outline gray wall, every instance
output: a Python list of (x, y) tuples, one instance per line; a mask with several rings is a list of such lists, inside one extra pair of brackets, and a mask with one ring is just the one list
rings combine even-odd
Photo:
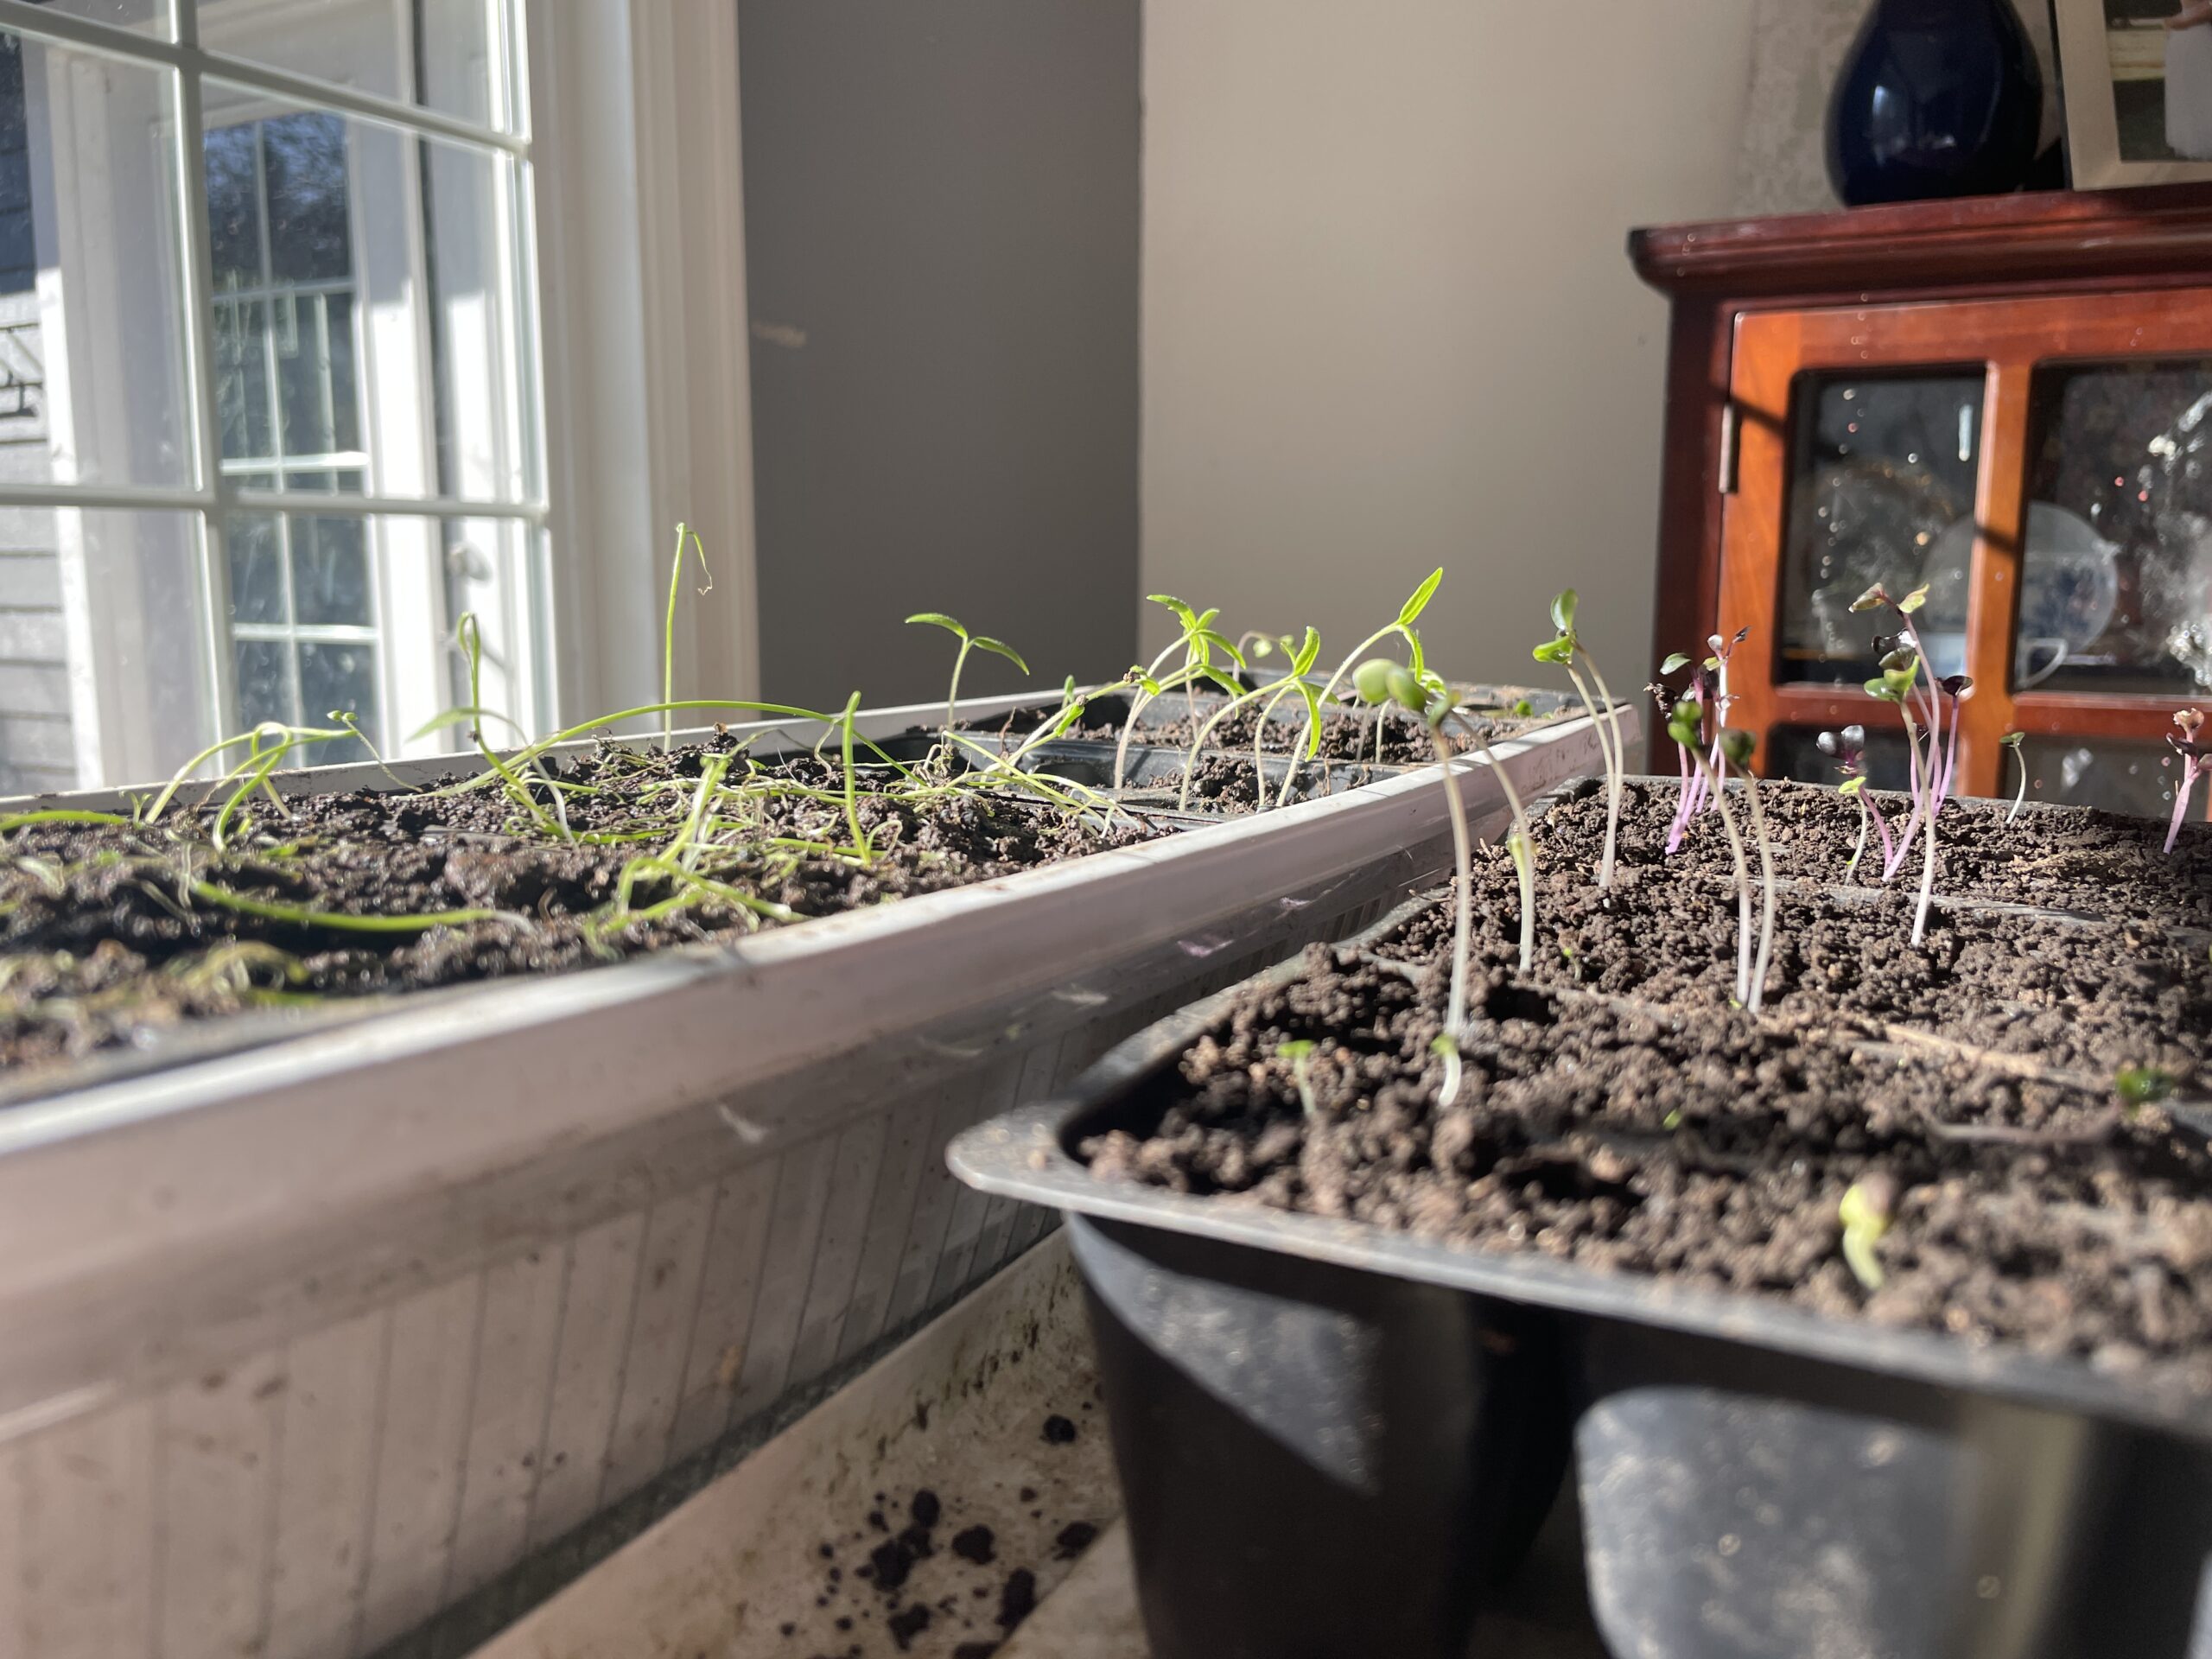
[[(951, 653), (945, 636), (901, 626), (913, 610), (940, 609), (1018, 646), (1042, 683), (1117, 674), (1133, 656), (1138, 549), (1139, 0), (741, 0), (741, 60), (763, 695), (830, 708), (856, 687), (875, 703), (941, 694)], [(982, 658), (963, 683), (980, 692), (1021, 686), (1010, 665)]]
[(1582, 626), (1616, 690), (1626, 696), (1645, 678), (1655, 569), (1667, 308), (1634, 277), (1623, 247), (1630, 226), (1726, 212), (1733, 187), (1750, 54), (1753, 0), (1595, 0), (1571, 8), (1509, 0), (1213, 0), (1154, 5), (1147, 20), (1144, 238), (1144, 587), (1224, 608), (1229, 631), (1319, 626), (1332, 666), (1440, 563), (1448, 576), (1423, 623), (1433, 662), (1461, 677), (1563, 678), (1529, 660), (1554, 592), (1571, 584), (1583, 591)]

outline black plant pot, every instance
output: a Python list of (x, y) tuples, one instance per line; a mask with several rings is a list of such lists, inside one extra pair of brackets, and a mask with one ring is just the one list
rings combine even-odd
[(2033, 175), (2042, 107), (2042, 77), (2031, 45), (2010, 0), (1876, 0), (1837, 80), (1828, 114), (1827, 157), (1830, 180), (1840, 198), (1852, 205), (2005, 193), (2022, 188)]

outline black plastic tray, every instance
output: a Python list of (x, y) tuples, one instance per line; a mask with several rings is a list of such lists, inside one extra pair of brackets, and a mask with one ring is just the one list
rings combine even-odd
[[(1522, 1255), (1478, 1253), (1353, 1223), (1093, 1179), (1073, 1150), (1088, 1135), (1150, 1120), (1147, 1090), (1249, 986), (1299, 976), (1293, 962), (1168, 1018), (1112, 1050), (1063, 1099), (1003, 1116), (956, 1139), (950, 1165), (971, 1186), (1064, 1211), (1089, 1292), (1149, 1634), (1158, 1659), (1279, 1653), (1462, 1656), (1483, 1581), (1535, 1530), (1571, 1443), (1579, 1477), (1592, 1613), (1615, 1653), (1643, 1659), (1797, 1659), (1824, 1654), (1897, 1659), (2197, 1659), (2212, 1650), (2212, 1608), (2198, 1612), (2212, 1547), (2212, 1402), (2008, 1347), (1988, 1348)], [(1396, 910), (1352, 944), (1382, 938), (1435, 894)]]

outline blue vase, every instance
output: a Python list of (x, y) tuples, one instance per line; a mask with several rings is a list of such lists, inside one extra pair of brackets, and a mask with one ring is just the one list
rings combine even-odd
[(2042, 108), (2042, 79), (2033, 48), (2009, 0), (1876, 0), (1834, 88), (1827, 124), (1827, 165), (1831, 182), (1844, 202), (1853, 205), (2010, 192), (2027, 183), (2035, 162)]

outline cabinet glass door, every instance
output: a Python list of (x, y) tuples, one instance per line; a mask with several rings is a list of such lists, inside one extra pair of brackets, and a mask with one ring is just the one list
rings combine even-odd
[[(1961, 779), (1967, 793), (2010, 796), (2018, 776), (2007, 735), (2022, 732), (2031, 797), (2154, 814), (2170, 806), (2175, 768), (2162, 742), (2177, 708), (2212, 705), (2212, 289), (1747, 314), (1738, 320), (1731, 392), (1736, 447), (1733, 487), (1723, 515), (1718, 631), (1752, 630), (1732, 665), (1732, 723), (1754, 731), (1769, 775), (1828, 776), (1814, 741), (1821, 730), (1864, 724), (1886, 772), (1903, 759), (1895, 710), (1865, 696), (1883, 616), (1850, 612), (1851, 601), (1878, 582), (1897, 595), (1927, 588), (1918, 626), (1932, 668), (1974, 682), (1963, 709)], [(1660, 641), (1660, 654), (1697, 643)]]

